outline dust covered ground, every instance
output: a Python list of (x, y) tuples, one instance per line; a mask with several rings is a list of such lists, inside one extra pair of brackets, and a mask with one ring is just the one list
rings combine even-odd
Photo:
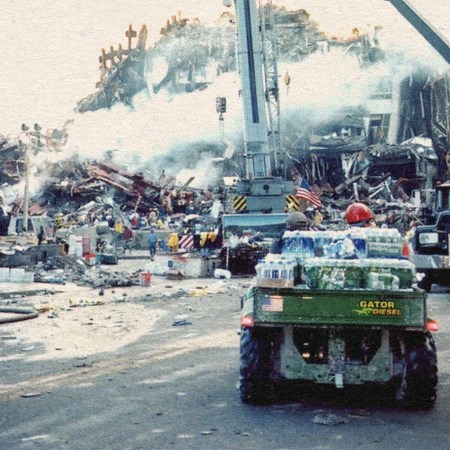
[[(5, 284), (1, 286), (2, 296), (16, 292), (12, 298), (2, 300), (2, 306), (33, 306), (41, 312), (37, 318), (0, 325), (0, 362), (2, 370), (0, 384), (0, 448), (29, 449), (198, 449), (218, 450), (229, 449), (387, 449), (395, 440), (397, 449), (449, 448), (448, 412), (450, 405), (450, 371), (448, 350), (450, 343), (450, 294), (443, 288), (435, 288), (430, 296), (429, 314), (441, 322), (441, 331), (436, 334), (439, 374), (438, 399), (431, 411), (405, 411), (388, 404), (378, 390), (348, 389), (337, 393), (332, 390), (307, 387), (291, 397), (266, 406), (249, 406), (240, 401), (237, 387), (239, 372), (239, 333), (240, 297), (251, 283), (251, 278), (170, 280), (154, 274), (150, 285), (107, 289), (99, 296), (101, 290), (73, 285)], [(133, 271), (142, 266), (142, 261), (119, 261), (120, 270)], [(36, 292), (33, 296), (24, 295), (27, 290)]]
[[(78, 286), (71, 282), (63, 285), (40, 283), (3, 283), (0, 292), (9, 298), (1, 300), (0, 307), (32, 307), (40, 313), (37, 318), (0, 325), (1, 350), (0, 361), (12, 360), (27, 354), (29, 360), (53, 360), (59, 358), (84, 358), (97, 353), (113, 352), (132, 343), (151, 331), (155, 323), (169, 314), (168, 304), (177, 305), (177, 310), (167, 318), (175, 326), (184, 326), (197, 314), (192, 305), (205, 297), (217, 294), (233, 295), (236, 301), (250, 283), (251, 279), (218, 280), (213, 278), (169, 280), (164, 276), (152, 275), (150, 286), (135, 286), (107, 288), (103, 289)], [(136, 270), (136, 266), (141, 264), (140, 260), (119, 261), (119, 266), (123, 273)], [(17, 317), (17, 315), (3, 313), (0, 318)], [(112, 266), (112, 270), (117, 270), (117, 266)]]

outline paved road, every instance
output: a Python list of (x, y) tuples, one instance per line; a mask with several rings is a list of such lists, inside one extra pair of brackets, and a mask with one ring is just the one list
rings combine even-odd
[[(319, 389), (309, 389), (298, 398), (268, 406), (249, 406), (240, 402), (236, 386), (238, 378), (238, 342), (239, 295), (244, 292), (249, 280), (228, 280), (230, 287), (219, 292), (196, 296), (159, 298), (145, 303), (146, 308), (165, 309), (167, 313), (150, 325), (148, 331), (136, 341), (112, 352), (94, 353), (85, 358), (67, 358), (44, 362), (27, 356), (43, 350), (37, 345), (18, 360), (5, 355), (1, 358), (0, 415), (0, 449), (9, 449), (256, 449), (409, 449), (449, 449), (450, 373), (450, 295), (444, 288), (436, 288), (430, 296), (429, 306), (430, 314), (441, 322), (442, 330), (435, 335), (439, 361), (439, 396), (434, 409), (426, 412), (403, 411), (388, 405), (379, 392), (363, 390), (347, 391), (338, 395)], [(313, 423), (317, 417), (328, 419), (328, 425)], [(186, 316), (181, 320), (174, 320), (181, 312)]]

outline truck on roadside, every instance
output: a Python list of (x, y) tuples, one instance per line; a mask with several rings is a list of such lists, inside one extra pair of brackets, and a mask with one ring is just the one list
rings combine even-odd
[(428, 225), (421, 225), (416, 227), (412, 242), (412, 246), (413, 254), (409, 257), (415, 266), (417, 271), (422, 274), (422, 278), (419, 282), (419, 287), (429, 292), (433, 283), (450, 286), (450, 252), (449, 248), (450, 224), (450, 183), (446, 182), (436, 186), (435, 201), (435, 223)]

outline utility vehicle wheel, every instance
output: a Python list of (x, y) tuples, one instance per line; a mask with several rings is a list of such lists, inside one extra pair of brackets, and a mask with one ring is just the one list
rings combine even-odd
[(426, 292), (430, 292), (432, 287), (433, 282), (431, 274), (429, 272), (425, 272), (424, 274), (424, 278), (420, 281), (418, 283), (418, 287), (426, 291)]
[(263, 330), (255, 328), (243, 328), (241, 332), (240, 345), (240, 397), (244, 402), (254, 404), (261, 404), (268, 403), (273, 400), (274, 390), (271, 378), (272, 370), (272, 334), (271, 330)]
[(405, 338), (404, 343), (404, 365), (400, 383), (396, 393), (396, 399), (399, 405), (408, 408), (428, 409), (432, 407), (436, 399), (437, 373), (437, 355), (434, 340), (430, 333), (426, 332), (411, 335)]

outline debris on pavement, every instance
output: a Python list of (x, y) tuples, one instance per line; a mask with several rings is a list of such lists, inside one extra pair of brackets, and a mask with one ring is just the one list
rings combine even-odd
[(188, 319), (188, 317), (182, 316), (178, 317), (177, 316), (172, 324), (172, 326), (183, 326), (192, 325), (192, 321), (191, 323)]
[(350, 420), (346, 417), (332, 413), (321, 413), (314, 416), (312, 422), (316, 424), (327, 425), (329, 425), (334, 426), (344, 424), (349, 422)]

